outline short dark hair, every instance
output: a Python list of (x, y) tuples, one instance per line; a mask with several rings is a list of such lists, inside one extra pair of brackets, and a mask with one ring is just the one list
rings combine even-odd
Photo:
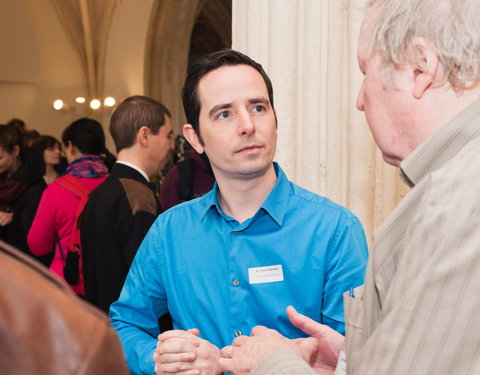
[(20, 119), (16, 118), (13, 118), (7, 122), (7, 125), (10, 125), (15, 127), (21, 131), (19, 132), (25, 132), (26, 130), (26, 125), (24, 121)]
[(41, 137), (41, 135), (38, 131), (34, 129), (30, 129), (25, 131), (23, 136), (24, 140), (25, 147), (28, 147), (40, 137)]
[(33, 152), (39, 157), (43, 159), (43, 154), (46, 149), (53, 147), (57, 145), (58, 145), (61, 150), (61, 143), (55, 138), (51, 136), (47, 135), (41, 135), (36, 139), (34, 140), (30, 147)]
[(165, 116), (172, 117), (169, 111), (164, 105), (153, 99), (145, 96), (136, 95), (127, 98), (116, 108), (111, 117), (109, 129), (115, 144), (117, 153), (123, 149), (131, 147), (135, 142), (136, 136), (139, 130), (143, 126), (147, 126), (153, 134), (157, 134), (161, 126), (165, 124)]
[(103, 129), (100, 123), (93, 119), (84, 117), (71, 123), (67, 128), (65, 128), (62, 134), (62, 141), (66, 147), (70, 143), (77, 147), (80, 152), (85, 155), (100, 155), (105, 149), (105, 137)]
[(187, 75), (182, 91), (182, 100), (187, 121), (194, 129), (200, 138), (199, 124), (200, 104), (198, 93), (199, 82), (203, 76), (212, 71), (224, 66), (247, 65), (252, 67), (260, 73), (265, 83), (268, 93), (271, 106), (274, 110), (273, 87), (270, 79), (260, 64), (256, 62), (246, 55), (233, 49), (225, 49), (202, 56), (192, 64)]
[(20, 130), (16, 126), (10, 125), (5, 125), (1, 124), (0, 127), (0, 146), (5, 152), (12, 153), (15, 146), (19, 146), (21, 152), (23, 148), (23, 136)]

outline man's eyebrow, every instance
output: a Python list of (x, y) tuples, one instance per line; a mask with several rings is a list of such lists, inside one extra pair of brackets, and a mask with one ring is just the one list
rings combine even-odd
[[(232, 107), (232, 103), (227, 103), (223, 104), (216, 105), (208, 112), (208, 116), (211, 117), (218, 111), (220, 110), (227, 109)], [(270, 105), (269, 100), (263, 97), (259, 97), (257, 98), (253, 98), (248, 100), (248, 103), (251, 104), (261, 103), (263, 104)]]
[(248, 101), (250, 104), (261, 103), (269, 105), (269, 100), (263, 97), (258, 97), (260, 98), (253, 98)]
[(227, 104), (223, 104), (215, 105), (208, 113), (209, 117), (212, 117), (214, 114), (216, 112), (223, 109), (231, 108), (232, 104), (230, 103), (225, 103)]

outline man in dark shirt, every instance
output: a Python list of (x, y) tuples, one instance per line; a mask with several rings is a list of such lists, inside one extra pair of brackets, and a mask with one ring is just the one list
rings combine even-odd
[(194, 150), (190, 150), (186, 158), (175, 165), (169, 170), (165, 177), (159, 197), (162, 209), (166, 210), (182, 202), (202, 196), (206, 193), (211, 190), (215, 182), (215, 178), (211, 166), (205, 153), (199, 154)]
[(133, 96), (124, 100), (112, 114), (109, 129), (115, 143), (118, 158), (108, 178), (96, 189), (91, 193), (81, 217), (81, 237), (86, 299), (93, 304), (108, 312), (111, 303), (118, 299), (121, 289), (137, 250), (149, 228), (161, 211), (155, 192), (155, 187), (149, 181), (149, 177), (164, 167), (168, 153), (173, 147), (171, 120), (170, 112), (161, 104), (152, 99), (142, 96)]

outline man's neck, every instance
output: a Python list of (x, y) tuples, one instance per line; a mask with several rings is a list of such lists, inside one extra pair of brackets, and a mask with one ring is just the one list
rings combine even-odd
[(132, 165), (139, 169), (139, 170), (143, 171), (144, 174), (148, 176), (147, 181), (151, 175), (149, 172), (150, 172), (143, 161), (141, 157), (138, 156), (138, 152), (137, 151), (132, 149), (133, 148), (127, 148), (129, 149), (124, 149), (119, 152), (117, 156), (117, 161), (127, 163)]
[(223, 178), (217, 179), (219, 193), (218, 200), (221, 207), (225, 213), (241, 223), (250, 218), (256, 213), (272, 190), (276, 182), (277, 177), (272, 163), (272, 167), (263, 174), (254, 178), (244, 180), (240, 179), (229, 179)]

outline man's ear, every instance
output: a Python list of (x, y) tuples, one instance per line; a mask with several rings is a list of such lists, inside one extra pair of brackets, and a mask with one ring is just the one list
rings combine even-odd
[(151, 130), (147, 126), (143, 126), (138, 130), (136, 138), (140, 146), (145, 147), (147, 147), (149, 143), (149, 138), (151, 134)]
[(439, 61), (438, 55), (432, 46), (428, 43), (426, 39), (421, 37), (415, 37), (411, 42), (411, 54), (412, 58), (411, 67), (413, 70), (413, 95), (415, 99), (421, 99), (424, 94), (431, 86), (434, 82), (437, 76), (440, 62)]
[(183, 127), (183, 134), (184, 136), (197, 153), (201, 154), (204, 152), (204, 148), (201, 141), (200, 141), (199, 137), (194, 129), (191, 124), (185, 124)]

